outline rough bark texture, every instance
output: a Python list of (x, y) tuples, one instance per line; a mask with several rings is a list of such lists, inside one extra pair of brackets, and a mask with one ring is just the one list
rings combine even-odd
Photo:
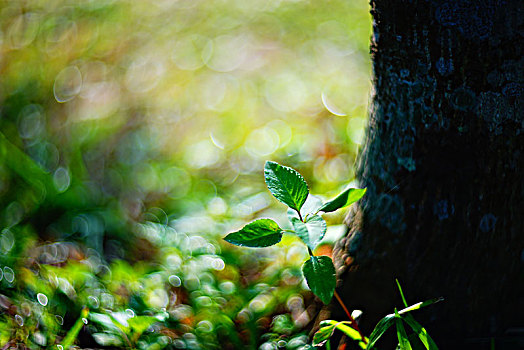
[(374, 27), (371, 49), (374, 72), (374, 89), (366, 143), (361, 151), (357, 165), (358, 180), (369, 191), (348, 218), (349, 233), (334, 250), (342, 282), (341, 294), (350, 307), (364, 310), (362, 325), (368, 334), (379, 319), (401, 305), (394, 279), (399, 278), (409, 301), (414, 302), (440, 296), (447, 300), (416, 314), (442, 349), (467, 348), (484, 349), (494, 340), (498, 348), (513, 349), (511, 334), (524, 325), (524, 180), (524, 135), (522, 34), (524, 14), (521, 0), (453, 0), (425, 1), (375, 0), (371, 2)]

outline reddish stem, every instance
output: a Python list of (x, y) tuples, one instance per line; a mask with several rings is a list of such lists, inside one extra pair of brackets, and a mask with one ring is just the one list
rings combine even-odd
[(350, 324), (354, 330), (355, 329), (358, 332), (361, 337), (362, 341), (366, 344), (367, 344), (365, 337), (359, 328), (357, 323), (355, 319), (351, 316), (351, 314), (336, 291), (335, 289), (334, 294), (334, 295), (337, 300), (342, 307), (349, 319), (351, 323)]

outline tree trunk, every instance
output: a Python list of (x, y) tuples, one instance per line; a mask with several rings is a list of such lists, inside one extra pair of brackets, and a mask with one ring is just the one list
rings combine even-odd
[(521, 48), (524, 16), (521, 1), (505, 0), (371, 0), (374, 28), (371, 48), (374, 72), (374, 88), (366, 141), (357, 163), (357, 178), (369, 190), (348, 218), (349, 233), (335, 248), (335, 257), (342, 282), (341, 293), (350, 308), (363, 310), (362, 326), (368, 334), (379, 319), (402, 305), (394, 279), (399, 278), (409, 303), (441, 296), (446, 300), (415, 314), (442, 349), (461, 348), (483, 349), (494, 341), (498, 348), (518, 348), (511, 335), (524, 328), (524, 291), (524, 189), (523, 172), (524, 160), (523, 61)]

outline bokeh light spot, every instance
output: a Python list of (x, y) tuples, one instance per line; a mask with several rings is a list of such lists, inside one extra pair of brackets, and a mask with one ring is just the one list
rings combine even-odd
[(42, 293), (38, 293), (37, 295), (37, 299), (39, 303), (43, 306), (47, 306), (48, 302), (48, 299), (46, 295)]
[(56, 101), (62, 103), (69, 101), (76, 97), (82, 88), (82, 76), (80, 71), (78, 67), (74, 66), (70, 66), (65, 68), (56, 76), (54, 85), (53, 90)]

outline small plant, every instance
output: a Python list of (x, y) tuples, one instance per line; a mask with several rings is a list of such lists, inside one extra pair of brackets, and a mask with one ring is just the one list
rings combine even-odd
[(301, 210), (309, 194), (308, 186), (305, 180), (296, 170), (279, 164), (275, 162), (267, 161), (264, 168), (265, 181), (269, 190), (275, 198), (289, 207), (288, 216), (294, 230), (284, 230), (274, 221), (268, 218), (258, 219), (249, 223), (238, 231), (228, 234), (224, 239), (228, 242), (239, 246), (256, 247), (267, 247), (280, 242), (284, 232), (294, 233), (304, 242), (307, 247), (310, 257), (302, 266), (302, 271), (308, 285), (312, 291), (324, 304), (328, 304), (331, 300), (335, 291), (336, 283), (335, 267), (331, 258), (327, 256), (314, 256), (313, 251), (323, 238), (327, 229), (327, 225), (323, 218), (317, 213), (322, 212), (332, 212), (354, 203), (364, 195), (367, 189), (360, 189), (348, 188), (336, 197), (310, 212), (303, 213)]
[[(399, 342), (397, 349), (406, 350), (417, 349), (423, 346), (429, 350), (437, 350), (438, 348), (433, 340), (429, 335), (424, 327), (414, 319), (410, 312), (433, 304), (443, 300), (443, 298), (432, 299), (424, 302), (420, 302), (409, 306), (406, 300), (399, 282), (396, 280), (397, 285), (405, 308), (399, 311), (395, 308), (393, 313), (387, 315), (378, 322), (366, 343), (360, 338), (358, 332), (348, 326), (349, 322), (345, 321), (340, 322), (332, 320), (325, 320), (320, 323), (320, 329), (314, 334), (313, 343), (314, 346), (321, 346), (326, 344), (329, 350), (329, 339), (332, 335), (335, 329), (338, 329), (354, 340), (358, 341), (358, 345), (363, 349), (374, 349), (377, 342), (381, 337), (391, 326), (395, 325)], [(408, 336), (403, 324), (405, 323), (415, 332)]]
[(99, 344), (107, 346), (116, 346), (131, 349), (136, 349), (139, 339), (145, 331), (155, 323), (160, 321), (164, 321), (165, 316), (161, 314), (153, 316), (136, 316), (129, 310), (126, 312), (114, 312), (109, 314), (95, 313), (91, 313), (89, 319), (102, 327), (103, 331), (92, 335)]
[[(327, 228), (326, 222), (318, 213), (323, 212), (332, 212), (358, 201), (365, 193), (367, 189), (348, 188), (333, 199), (324, 203), (317, 207), (304, 209), (304, 204), (309, 194), (308, 185), (302, 176), (295, 170), (289, 167), (283, 166), (275, 162), (267, 161), (264, 168), (265, 181), (269, 190), (275, 198), (288, 206), (288, 218), (294, 230), (284, 230), (273, 220), (268, 218), (258, 219), (249, 223), (238, 231), (228, 234), (224, 239), (228, 242), (239, 246), (254, 247), (267, 247), (279, 243), (284, 232), (296, 234), (304, 243), (307, 247), (310, 257), (302, 266), (302, 271), (307, 283), (311, 290), (324, 304), (329, 304), (334, 294), (341, 303), (341, 301), (335, 291), (336, 283), (336, 273), (332, 259), (327, 256), (316, 256), (312, 253), (325, 235)], [(366, 339), (361, 333), (355, 321), (351, 319), (351, 326), (365, 343)]]
[[(264, 168), (265, 181), (269, 190), (275, 198), (288, 206), (288, 218), (294, 230), (283, 230), (274, 220), (267, 218), (258, 219), (249, 223), (238, 231), (230, 233), (223, 239), (234, 245), (258, 248), (271, 246), (280, 242), (285, 232), (296, 234), (307, 247), (310, 257), (302, 266), (302, 272), (311, 291), (325, 304), (329, 304), (333, 296), (338, 300), (350, 320), (346, 321), (325, 320), (320, 323), (320, 328), (315, 334), (313, 340), (313, 346), (320, 346), (325, 345), (330, 350), (329, 340), (336, 328), (355, 341), (363, 349), (373, 349), (380, 338), (392, 325), (396, 326), (399, 343), (398, 347), (402, 350), (412, 350), (412, 344), (417, 342), (429, 350), (438, 349), (435, 343), (424, 328), (413, 317), (410, 312), (443, 300), (439, 298), (421, 302), (408, 306), (399, 282), (397, 284), (405, 308), (399, 311), (395, 308), (394, 313), (386, 315), (383, 319), (379, 321), (369, 338), (365, 337), (360, 330), (357, 323), (336, 292), (336, 272), (332, 259), (327, 256), (315, 256), (313, 252), (325, 235), (327, 228), (326, 222), (318, 213), (323, 212), (332, 212), (345, 207), (359, 200), (365, 193), (367, 189), (348, 188), (331, 200), (312, 208), (303, 207), (310, 192), (302, 175), (293, 169), (268, 160)], [(415, 332), (408, 337), (404, 327), (404, 322)]]

